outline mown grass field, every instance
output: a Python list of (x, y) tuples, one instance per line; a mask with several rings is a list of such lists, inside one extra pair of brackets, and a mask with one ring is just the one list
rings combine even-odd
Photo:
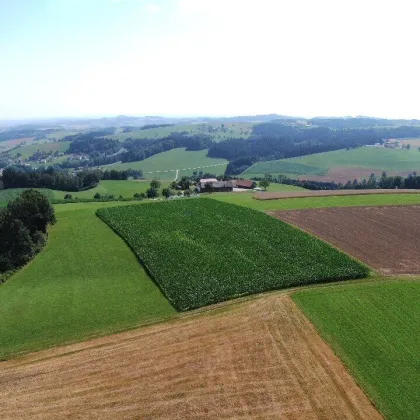
[(155, 155), (142, 161), (115, 164), (102, 167), (105, 169), (115, 169), (120, 170), (131, 169), (141, 169), (145, 178), (156, 178), (164, 180), (174, 180), (177, 168), (179, 171), (179, 178), (183, 176), (191, 176), (194, 171), (201, 172), (199, 171), (207, 172), (218, 175), (223, 174), (228, 163), (225, 159), (214, 159), (206, 156), (208, 150), (194, 151), (186, 151), (185, 148), (179, 148)]
[(346, 167), (362, 168), (398, 172), (406, 172), (415, 171), (420, 172), (420, 153), (417, 148), (413, 147), (410, 150), (406, 149), (398, 149), (367, 147), (360, 147), (360, 148), (348, 150), (340, 150), (275, 161), (259, 162), (250, 167), (244, 174), (275, 173), (280, 173), (284, 172), (293, 173), (304, 175), (325, 175), (329, 168)]
[(50, 143), (36, 143), (19, 147), (15, 149), (8, 153), (12, 157), (16, 157), (19, 152), (22, 158), (26, 159), (33, 155), (33, 154), (38, 151), (51, 152), (49, 151), (56, 152), (66, 152), (69, 148), (70, 142), (54, 142)]
[(73, 341), (80, 341), (94, 335), (102, 335), (171, 316), (175, 311), (143, 269), (132, 252), (120, 237), (95, 216), (95, 210), (101, 207), (126, 204), (127, 203), (84, 203), (55, 205), (58, 222), (50, 230), (48, 244), (35, 259), (0, 287), (0, 360), (22, 352), (33, 351), (47, 347)]
[(98, 210), (97, 215), (124, 238), (159, 285), (171, 303), (179, 310), (187, 310), (227, 300), (240, 296), (293, 286), (368, 276), (369, 269), (320, 240), (269, 216), (247, 209), (211, 200), (190, 199), (176, 202), (119, 207)]
[(212, 136), (215, 141), (220, 141), (230, 137), (241, 137), (245, 138), (250, 135), (254, 124), (252, 123), (237, 122), (233, 123), (224, 123), (225, 131), (221, 130), (221, 123), (211, 122), (212, 123), (198, 124), (183, 124), (166, 127), (151, 128), (143, 130), (137, 130), (126, 133), (120, 133), (115, 135), (107, 136), (122, 141), (126, 140), (127, 138), (140, 139), (158, 138), (165, 137), (174, 132), (187, 132), (190, 134), (207, 134)]
[(359, 383), (368, 394), (387, 419), (420, 419), (420, 342), (419, 338), (420, 312), (420, 280), (401, 280), (393, 282), (342, 285), (332, 288), (322, 288), (297, 292), (293, 296), (294, 301), (298, 304), (343, 361)]

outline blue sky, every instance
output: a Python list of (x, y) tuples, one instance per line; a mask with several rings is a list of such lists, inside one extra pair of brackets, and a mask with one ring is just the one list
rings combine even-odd
[(415, 1), (337, 0), (289, 0), (55, 0), (0, 0), (0, 119), (65, 116), (140, 115), (240, 115), (270, 113), (307, 116), (326, 115), (368, 115), (390, 117), (420, 118), (420, 107), (416, 104), (420, 93), (419, 74), (417, 8)]

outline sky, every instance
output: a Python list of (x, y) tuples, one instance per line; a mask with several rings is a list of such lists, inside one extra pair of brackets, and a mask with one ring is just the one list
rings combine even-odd
[(364, 115), (391, 118), (420, 118), (420, 66), (418, 17), (420, 9), (413, 0), (284, 0), (0, 0), (0, 120), (32, 118), (127, 115), (216, 116), (250, 115), (272, 113), (295, 116), (349, 116)]

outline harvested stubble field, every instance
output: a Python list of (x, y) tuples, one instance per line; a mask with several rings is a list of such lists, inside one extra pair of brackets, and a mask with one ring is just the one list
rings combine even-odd
[(420, 190), (406, 189), (359, 189), (357, 190), (317, 190), (295, 191), (273, 192), (258, 192), (254, 194), (254, 198), (258, 200), (271, 200), (291, 198), (317, 197), (332, 196), (364, 195), (381, 194), (420, 194)]
[(34, 354), (0, 364), (0, 382), (2, 386), (0, 405), (2, 419), (16, 419), (17, 412), (20, 419), (92, 418), (111, 419), (130, 418), (165, 419), (213, 418), (228, 419), (238, 418), (291, 419), (382, 419), (379, 414), (331, 350), (318, 335), (313, 327), (287, 295), (262, 298), (237, 305), (231, 311), (188, 317), (175, 323), (163, 324)]
[(313, 209), (307, 210), (270, 212), (270, 214), (317, 236), (332, 244), (369, 265), (385, 275), (398, 274), (420, 274), (420, 226), (418, 222), (420, 218), (420, 205), (407, 206), (357, 207)]

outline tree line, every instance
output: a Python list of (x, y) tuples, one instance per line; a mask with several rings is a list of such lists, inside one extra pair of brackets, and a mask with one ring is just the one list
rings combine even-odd
[[(42, 248), (45, 244), (47, 239), (47, 228), (49, 224), (54, 224), (56, 220), (53, 208), (44, 194), (34, 190), (27, 190), (15, 199), (9, 202), (6, 208), (0, 210), (0, 273), (6, 273), (24, 265), (32, 259)], [(0, 274), (0, 282), (6, 278)]]
[(93, 188), (98, 185), (100, 180), (125, 180), (131, 177), (138, 179), (142, 178), (143, 174), (141, 170), (135, 170), (131, 169), (119, 171), (114, 169), (104, 171), (100, 169), (92, 170), (85, 170), (75, 173), (71, 173), (65, 170), (53, 167), (33, 169), (25, 166), (19, 166), (17, 167), (9, 167), (3, 170), (0, 180), (0, 189), (17, 188), (46, 188), (54, 190), (61, 190), (75, 192)]

